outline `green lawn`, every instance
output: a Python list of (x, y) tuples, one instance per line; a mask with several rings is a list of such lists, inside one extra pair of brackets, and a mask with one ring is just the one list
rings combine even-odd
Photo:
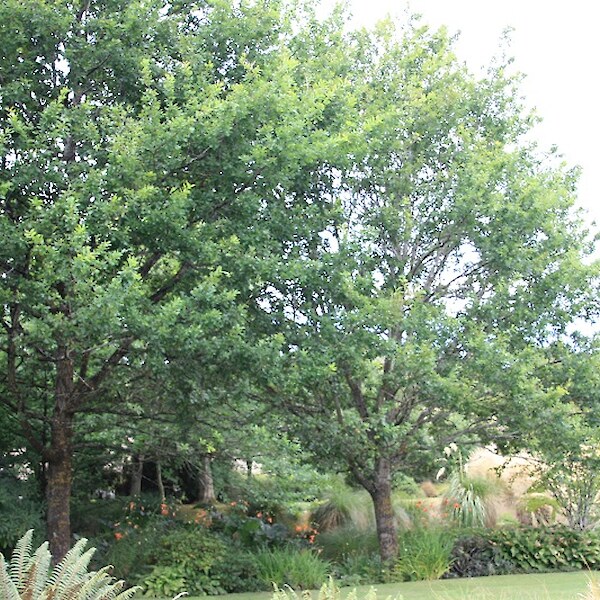
[[(378, 598), (382, 600), (389, 595), (396, 597), (401, 595), (403, 600), (483, 600), (576, 600), (580, 594), (586, 591), (588, 580), (592, 577), (600, 577), (600, 573), (575, 572), (577, 573), (556, 573), (533, 575), (518, 575), (408, 583), (377, 585)], [(245, 593), (219, 596), (217, 600), (267, 600), (272, 596), (268, 593)], [(358, 587), (358, 591), (370, 589), (367, 587)]]

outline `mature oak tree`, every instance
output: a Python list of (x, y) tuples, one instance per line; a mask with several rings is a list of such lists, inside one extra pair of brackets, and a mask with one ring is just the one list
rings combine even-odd
[(352, 79), (357, 109), (348, 166), (340, 171), (337, 183), (338, 212), (334, 224), (321, 232), (321, 241), (308, 251), (298, 250), (265, 292), (264, 309), (286, 334), (286, 345), (267, 389), (298, 417), (294, 430), (321, 460), (346, 468), (373, 498), (382, 560), (392, 560), (398, 550), (391, 498), (392, 474), (415, 461), (422, 450), (477, 434), (482, 439), (506, 440), (514, 436), (520, 419), (555, 399), (554, 391), (538, 384), (535, 371), (541, 360), (539, 347), (561, 335), (572, 318), (591, 307), (589, 290), (596, 269), (583, 266), (582, 257), (590, 250), (573, 211), (575, 174), (542, 158), (523, 138), (533, 123), (520, 106), (517, 81), (507, 75), (504, 64), (495, 65), (486, 77), (476, 79), (455, 57), (445, 31), (431, 32), (414, 22), (400, 32), (390, 23), (380, 25), (378, 31), (332, 38), (340, 70)]
[(276, 2), (251, 4), (223, 1), (9, 0), (0, 6), (0, 193), (0, 295), (3, 307), (1, 356), (5, 365), (0, 394), (27, 445), (38, 452), (45, 471), (48, 533), (55, 561), (63, 557), (70, 544), (69, 503), (77, 425), (86, 415), (125, 411), (126, 402), (143, 397), (130, 390), (149, 371), (172, 382), (178, 373), (198, 389), (244, 366), (251, 353), (235, 352), (244, 337), (244, 306), (255, 301), (255, 282), (269, 262), (269, 206), (279, 205), (276, 226), (293, 232), (283, 221), (303, 206), (309, 173), (317, 173), (336, 137), (324, 129), (319, 116), (328, 107), (330, 91), (314, 77), (312, 86), (299, 87), (291, 74), (298, 66), (285, 47), (285, 38), (292, 35)]

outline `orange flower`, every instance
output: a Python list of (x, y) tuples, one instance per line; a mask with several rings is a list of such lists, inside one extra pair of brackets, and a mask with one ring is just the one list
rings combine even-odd
[(117, 541), (123, 538), (124, 536), (124, 534), (120, 532), (115, 532), (114, 536)]
[(458, 509), (460, 508), (460, 504), (458, 503), (454, 503), (453, 507), (454, 509)]

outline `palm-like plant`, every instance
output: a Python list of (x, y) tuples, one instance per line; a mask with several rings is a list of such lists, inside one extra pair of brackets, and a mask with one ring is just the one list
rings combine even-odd
[(95, 549), (91, 548), (85, 551), (86, 539), (79, 540), (58, 565), (51, 569), (51, 556), (46, 541), (32, 554), (32, 546), (33, 530), (29, 530), (19, 541), (16, 546), (8, 565), (0, 552), (0, 599), (5, 600), (128, 600), (136, 593), (137, 587), (123, 591), (124, 582), (116, 580), (108, 574), (109, 566), (97, 571), (88, 572), (88, 566)]

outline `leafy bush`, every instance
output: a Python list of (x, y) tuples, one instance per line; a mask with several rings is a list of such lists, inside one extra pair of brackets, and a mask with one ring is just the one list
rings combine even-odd
[(502, 530), (484, 530), (459, 538), (453, 548), (450, 576), (464, 577), (533, 572), (560, 571), (568, 571), (586, 569), (597, 569), (600, 565), (600, 535), (596, 532), (584, 532), (564, 527), (550, 527), (546, 528), (509, 528)]
[(340, 561), (332, 564), (332, 568), (335, 579), (342, 586), (347, 587), (377, 583), (384, 583), (387, 579), (387, 571), (382, 563), (378, 553), (358, 553), (342, 557)]
[(451, 564), (447, 577), (475, 577), (508, 574), (515, 572), (515, 566), (513, 562), (503, 557), (498, 548), (487, 537), (477, 534), (459, 537), (454, 544), (451, 555)]
[[(161, 541), (179, 526), (176, 522), (160, 519), (152, 519), (139, 528), (133, 528), (125, 532), (119, 529), (114, 532), (114, 522), (112, 537), (109, 545), (103, 550), (102, 559), (105, 563), (115, 565), (115, 575), (128, 581), (140, 582), (149, 565), (156, 564), (161, 546)], [(103, 539), (97, 542), (106, 544)]]
[(172, 596), (185, 591), (193, 595), (215, 595), (226, 591), (221, 581), (213, 571), (214, 565), (223, 561), (227, 558), (226, 544), (220, 539), (206, 530), (190, 527), (179, 527), (160, 540), (159, 546), (154, 548), (153, 553), (149, 560), (157, 561), (149, 574), (143, 578), (142, 584), (148, 595), (161, 596)]
[(46, 541), (31, 555), (33, 531), (29, 530), (17, 543), (8, 568), (2, 554), (0, 554), (0, 586), (2, 600), (46, 600), (50, 597), (54, 600), (129, 600), (137, 591), (136, 587), (122, 592), (124, 582), (115, 580), (107, 574), (107, 567), (95, 572), (87, 570), (91, 558), (95, 550), (91, 548), (83, 552), (88, 540), (80, 539), (56, 567), (50, 572), (51, 555)]
[(8, 551), (14, 547), (24, 531), (33, 529), (37, 532), (44, 532), (43, 505), (37, 498), (29, 482), (20, 481), (8, 475), (2, 475), (0, 479), (0, 513), (2, 517), (0, 521), (0, 551)]
[(547, 528), (520, 528), (492, 531), (489, 536), (490, 542), (497, 548), (502, 558), (515, 564), (517, 570), (522, 572), (560, 570), (564, 571), (586, 569), (594, 570), (600, 566), (600, 535), (596, 532), (576, 530), (565, 527), (549, 527)]
[(415, 481), (412, 477), (401, 472), (396, 472), (393, 476), (393, 481), (392, 483), (395, 496), (405, 498), (420, 498), (424, 496), (424, 493), (421, 487)]
[(392, 570), (392, 579), (404, 581), (429, 580), (439, 579), (449, 570), (452, 560), (453, 539), (447, 530), (432, 528), (416, 528), (401, 535), (399, 541), (399, 557)]
[(281, 586), (285, 585), (301, 589), (312, 589), (319, 588), (326, 580), (331, 568), (330, 564), (321, 558), (314, 552), (310, 550), (300, 550), (289, 548), (262, 551), (254, 555), (259, 579), (268, 586), (272, 585)]

